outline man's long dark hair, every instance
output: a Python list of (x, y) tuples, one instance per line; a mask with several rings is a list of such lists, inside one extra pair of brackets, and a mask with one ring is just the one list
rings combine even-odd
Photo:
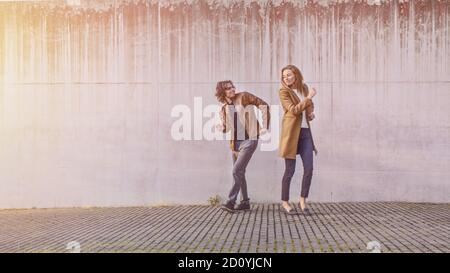
[(222, 103), (226, 103), (226, 101), (225, 96), (226, 98), (225, 89), (226, 91), (225, 86), (228, 84), (232, 84), (230, 85), (234, 86), (233, 82), (230, 80), (227, 80), (223, 81), (219, 81), (216, 86), (216, 91), (215, 95), (218, 101)]

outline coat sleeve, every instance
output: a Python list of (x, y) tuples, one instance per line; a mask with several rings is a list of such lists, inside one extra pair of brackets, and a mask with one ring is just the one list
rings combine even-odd
[(220, 112), (220, 118), (222, 125), (223, 129), (222, 133), (226, 133), (231, 130), (231, 126), (226, 126), (229, 125), (229, 122), (227, 122), (226, 111), (225, 112), (226, 105), (223, 105)]
[(313, 120), (309, 118), (310, 114), (314, 112), (314, 104), (311, 100), (311, 105), (306, 108), (306, 112), (308, 121), (309, 121)]
[(292, 100), (288, 90), (286, 89), (280, 89), (279, 93), (280, 101), (282, 106), (286, 111), (290, 112), (295, 115), (298, 116), (307, 108), (313, 106), (312, 104), (312, 100), (308, 98), (306, 98), (297, 104), (295, 104)]
[(253, 105), (257, 107), (262, 113), (262, 117), (263, 125), (262, 123), (263, 128), (268, 129), (269, 129), (270, 123), (270, 108), (268, 104), (265, 101), (258, 97), (250, 93), (246, 92), (244, 92), (244, 98), (243, 96), (244, 104), (247, 105)]
[[(306, 108), (306, 112), (305, 110), (307, 116), (306, 117), (308, 121), (312, 121), (311, 117), (310, 119), (310, 114), (314, 112), (314, 104), (311, 100), (311, 105)], [(305, 83), (305, 86), (309, 93), (309, 88)]]

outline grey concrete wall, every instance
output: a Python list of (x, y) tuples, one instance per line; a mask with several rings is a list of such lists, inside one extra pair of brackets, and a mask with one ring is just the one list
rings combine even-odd
[[(234, 79), (238, 89), (253, 92), (277, 109), (280, 68), (289, 63), (297, 64), (307, 81), (318, 90), (313, 131), (318, 149), (310, 197), (312, 201), (328, 202), (351, 201), (387, 201), (450, 202), (450, 112), (448, 105), (450, 98), (450, 1), (373, 2), (337, 4), (333, 0), (304, 5), (302, 1), (283, 4), (261, 1), (244, 4), (238, 1), (194, 1), (190, 4), (137, 1), (97, 2), (80, 1), (81, 5), (63, 6), (60, 2), (0, 4), (0, 208), (155, 205), (160, 204), (206, 204), (208, 198), (217, 194), (225, 198), (231, 184), (231, 159), (226, 140), (206, 141), (204, 134), (196, 135), (195, 130), (212, 119), (201, 114), (216, 103), (214, 92), (216, 80)], [(262, 142), (247, 170), (250, 197), (257, 202), (279, 202), (284, 163), (275, 150), (261, 149)], [(171, 114), (185, 104), (192, 115), (192, 140), (174, 140), (171, 130), (178, 118)], [(299, 159), (291, 191), (292, 201), (298, 201), (302, 166)], [(272, 125), (272, 144), (276, 145), (280, 115), (275, 115)]]

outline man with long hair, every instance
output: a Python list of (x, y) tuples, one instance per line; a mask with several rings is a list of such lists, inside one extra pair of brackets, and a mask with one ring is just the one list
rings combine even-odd
[[(246, 168), (253, 154), (257, 147), (259, 136), (266, 133), (269, 128), (270, 117), (269, 106), (265, 101), (248, 92), (241, 92), (237, 93), (234, 85), (232, 81), (228, 80), (218, 82), (216, 88), (216, 96), (219, 102), (223, 103), (220, 113), (221, 124), (216, 128), (224, 133), (231, 132), (230, 148), (232, 152), (233, 166), (233, 184), (228, 196), (228, 200), (221, 208), (228, 212), (234, 212), (237, 210), (250, 210), (250, 206), (245, 175)], [(254, 109), (256, 106), (262, 113), (263, 124), (261, 125), (256, 117)], [(239, 205), (235, 207), (236, 202), (239, 192), (241, 193), (241, 201)]]

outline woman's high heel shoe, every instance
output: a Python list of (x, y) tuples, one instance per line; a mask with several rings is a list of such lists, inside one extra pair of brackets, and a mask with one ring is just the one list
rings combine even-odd
[(310, 210), (307, 208), (305, 208), (302, 210), (302, 214), (305, 216), (311, 216)]
[(309, 209), (307, 208), (303, 208), (303, 210), (300, 202), (298, 205), (300, 210), (302, 214), (302, 215), (307, 216), (311, 216), (311, 213)]
[(292, 207), (291, 210), (288, 210), (283, 206), (281, 204), (280, 208), (282, 212), (288, 215), (298, 215), (298, 214)]

